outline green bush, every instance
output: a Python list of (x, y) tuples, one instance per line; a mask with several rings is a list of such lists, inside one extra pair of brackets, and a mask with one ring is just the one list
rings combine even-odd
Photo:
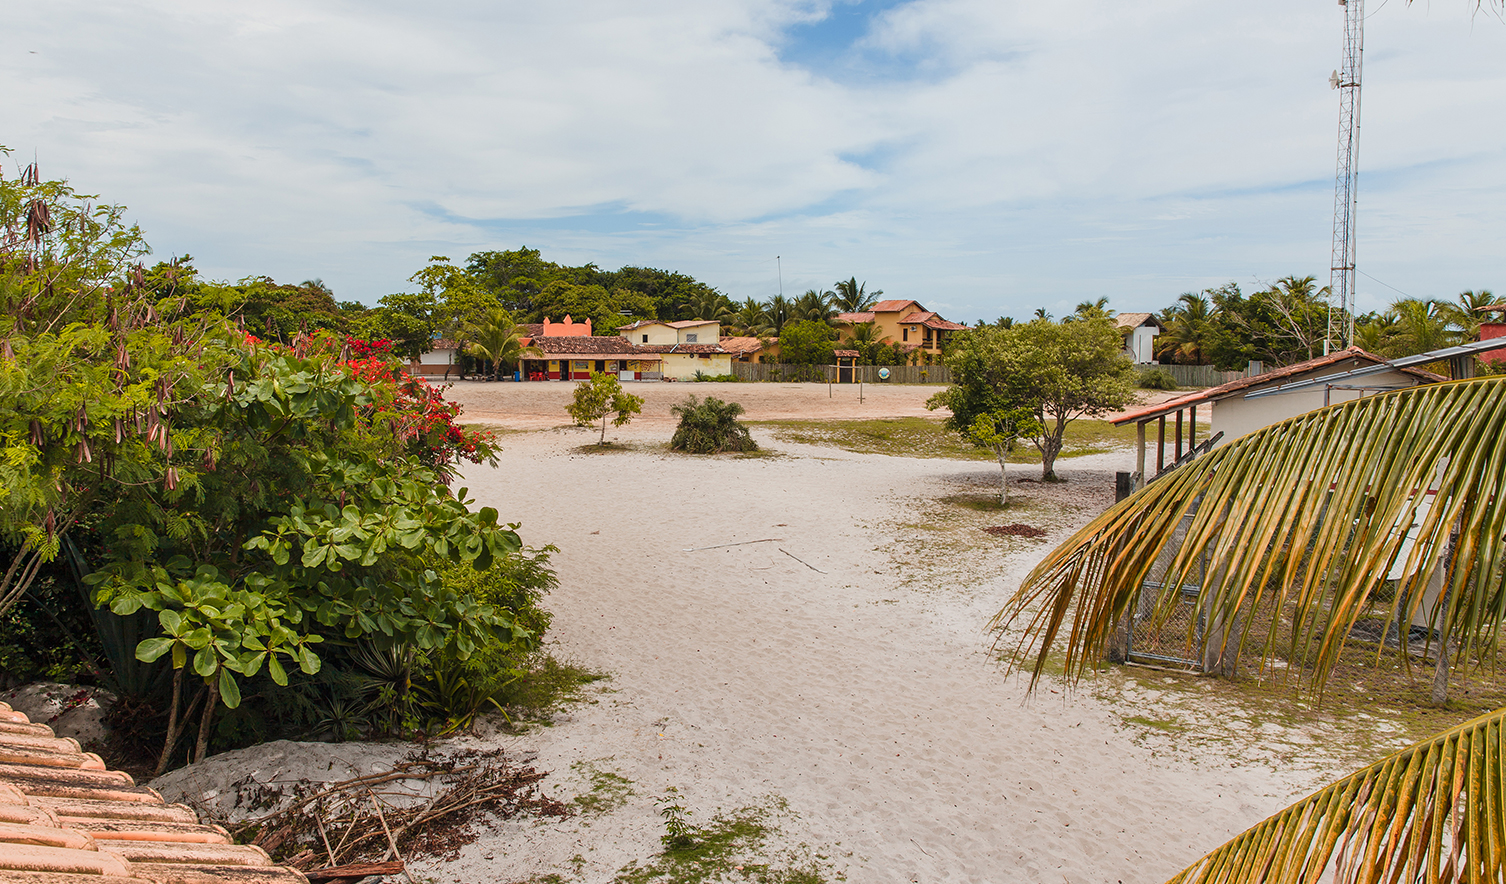
[(729, 451), (748, 452), (758, 449), (747, 428), (736, 419), (745, 412), (740, 404), (723, 401), (714, 397), (706, 397), (703, 401), (691, 394), (683, 404), (672, 406), (671, 410), (680, 420), (671, 442), (671, 450), (703, 454)]
[(693, 382), (740, 382), (741, 378), (733, 374), (711, 375), (699, 370), (697, 370), (692, 378)]
[(1146, 389), (1172, 391), (1179, 388), (1175, 378), (1167, 369), (1158, 367), (1141, 370), (1139, 384), (1140, 388)]

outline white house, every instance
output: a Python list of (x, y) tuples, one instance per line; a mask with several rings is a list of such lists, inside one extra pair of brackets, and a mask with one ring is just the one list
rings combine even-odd
[(1159, 320), (1152, 313), (1120, 313), (1115, 318), (1115, 322), (1123, 338), (1125, 351), (1136, 364), (1156, 364), (1154, 338), (1164, 330)]

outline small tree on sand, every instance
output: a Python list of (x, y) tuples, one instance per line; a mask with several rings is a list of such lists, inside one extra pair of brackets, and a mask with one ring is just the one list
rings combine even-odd
[(614, 411), (613, 426), (622, 426), (629, 422), (634, 414), (640, 414), (643, 401), (641, 397), (625, 392), (616, 377), (594, 371), (590, 380), (576, 385), (573, 402), (566, 408), (569, 414), (580, 426), (588, 426), (600, 421), (601, 433), (598, 445), (605, 445), (606, 416)]
[(1033, 435), (1039, 432), (1040, 424), (1029, 408), (1017, 407), (1013, 408), (1001, 408), (977, 415), (963, 435), (966, 440), (981, 448), (986, 448), (994, 452), (1001, 468), (1001, 481), (1000, 502), (1001, 506), (1007, 505), (1007, 458), (1015, 443), (1020, 437)]
[(735, 419), (745, 411), (740, 404), (723, 401), (709, 396), (703, 401), (691, 394), (683, 404), (670, 407), (672, 412), (679, 418), (679, 424), (671, 440), (671, 450), (693, 453), (718, 453), (726, 451), (748, 452), (757, 450), (757, 446), (746, 427)]
[(1038, 419), (1036, 425), (1021, 434), (1035, 445), (1042, 455), (1043, 481), (1058, 481), (1053, 466), (1062, 449), (1066, 426), (1077, 417), (1096, 417), (1122, 408), (1135, 400), (1138, 374), (1122, 349), (1121, 337), (1111, 322), (1101, 318), (1058, 323), (1043, 318), (1008, 328), (986, 327), (960, 332), (951, 342), (945, 361), (951, 370), (953, 384), (927, 401), (929, 408), (947, 407), (952, 413), (945, 426), (966, 435), (979, 414), (1026, 404)]

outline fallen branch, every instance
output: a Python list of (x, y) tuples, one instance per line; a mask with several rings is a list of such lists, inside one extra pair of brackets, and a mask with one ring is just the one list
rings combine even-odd
[(707, 546), (696, 548), (687, 548), (682, 551), (686, 552), (693, 552), (714, 549), (769, 542), (782, 542), (781, 538), (767, 538), (763, 539)]
[(358, 878), (376, 875), (406, 874), (405, 863), (400, 860), (388, 862), (373, 862), (353, 863), (340, 866), (335, 866), (304, 872), (309, 881), (325, 881), (344, 878)]
[(814, 571), (818, 573), (825, 574), (827, 573), (797, 557), (782, 548), (779, 551)]

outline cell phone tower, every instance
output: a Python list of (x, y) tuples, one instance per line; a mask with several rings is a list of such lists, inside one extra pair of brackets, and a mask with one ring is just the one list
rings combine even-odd
[[(1336, 332), (1343, 347), (1352, 343), (1354, 330), (1357, 185), (1364, 12), (1364, 0), (1337, 0), (1345, 12), (1343, 61), (1341, 67), (1330, 76), (1330, 85), (1339, 92), (1340, 106), (1331, 270), (1328, 332), (1325, 342), (1325, 353), (1329, 350)], [(1334, 316), (1335, 301), (1340, 315)]]

